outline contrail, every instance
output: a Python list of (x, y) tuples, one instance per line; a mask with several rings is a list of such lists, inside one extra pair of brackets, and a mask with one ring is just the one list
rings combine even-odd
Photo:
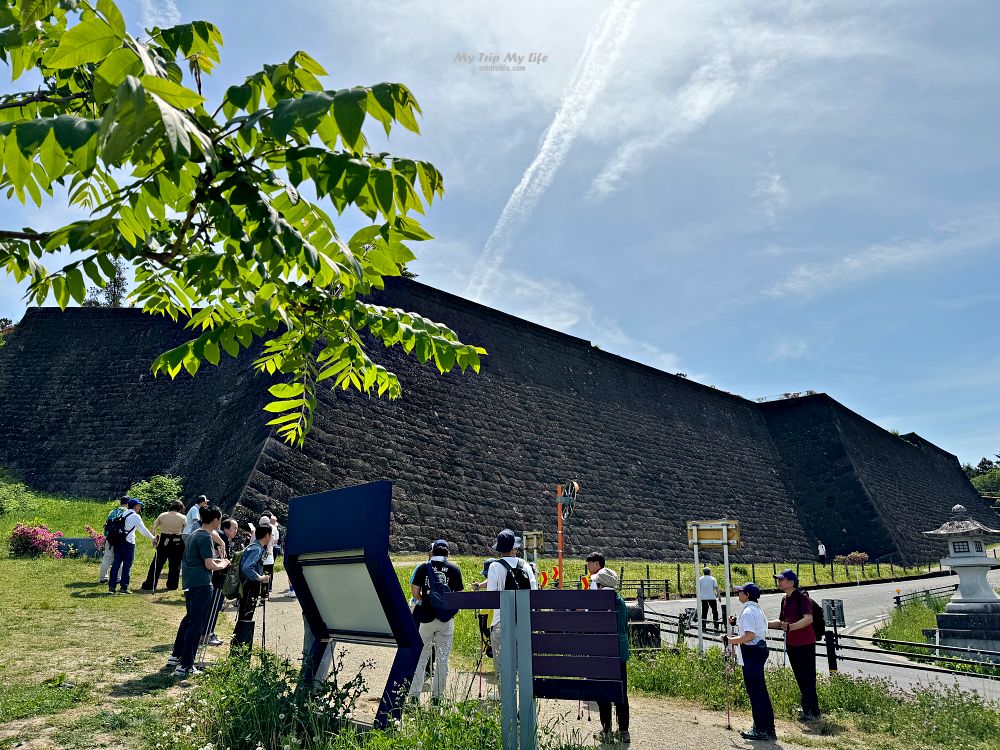
[(619, 57), (641, 0), (614, 0), (604, 12), (589, 35), (582, 55), (562, 99), (560, 107), (546, 131), (535, 157), (507, 202), (473, 269), (465, 294), (470, 299), (479, 300), (491, 285), (496, 271), (509, 250), (510, 234), (529, 214), (549, 186), (567, 154), (595, 99), (606, 85)]

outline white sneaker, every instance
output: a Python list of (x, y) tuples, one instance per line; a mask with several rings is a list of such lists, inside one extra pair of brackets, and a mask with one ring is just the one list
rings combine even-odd
[(171, 655), (168, 659), (165, 666), (168, 667), (175, 667), (179, 665), (180, 661), (179, 657)]
[(174, 671), (172, 672), (172, 676), (180, 678), (185, 678), (189, 675), (189, 671), (183, 667), (178, 665)]
[(198, 676), (203, 674), (204, 670), (194, 666), (193, 666), (187, 671), (187, 675), (190, 677)]

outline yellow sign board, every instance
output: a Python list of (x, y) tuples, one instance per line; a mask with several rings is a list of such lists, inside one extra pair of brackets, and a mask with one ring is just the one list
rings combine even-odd
[(739, 520), (717, 520), (691, 521), (687, 523), (688, 546), (693, 547), (696, 542), (702, 548), (722, 547), (726, 545), (730, 547), (738, 547), (740, 543), (740, 531)]

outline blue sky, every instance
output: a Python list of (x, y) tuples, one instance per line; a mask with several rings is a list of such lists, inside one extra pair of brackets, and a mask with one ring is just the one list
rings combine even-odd
[[(210, 95), (260, 67), (304, 48), (328, 68), (330, 88), (392, 80), (409, 84), (423, 108), (422, 135), (392, 134), (388, 150), (433, 161), (445, 173), (446, 199), (430, 211), (425, 225), (435, 236), (412, 266), (422, 281), (581, 337), (613, 352), (752, 398), (808, 389), (823, 391), (886, 428), (917, 432), (967, 461), (1000, 451), (1000, 336), (996, 328), (1000, 266), (1000, 46), (1000, 4), (993, 2), (764, 2), (617, 0), (378, 2), (371, 0), (188, 3), (123, 0), (129, 27), (206, 17), (224, 34), (223, 63), (210, 80)], [(0, 204), (1, 226), (46, 228), (73, 216), (59, 207), (40, 212)], [(524, 54), (524, 70), (486, 71), (458, 59), (460, 54)], [(21, 290), (0, 279), (0, 316), (21, 317)], [(357, 219), (340, 219), (346, 234)]]

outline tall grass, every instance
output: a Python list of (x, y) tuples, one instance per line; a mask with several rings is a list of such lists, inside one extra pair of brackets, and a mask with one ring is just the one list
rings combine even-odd
[[(818, 676), (817, 685), (820, 705), (828, 721), (827, 730), (835, 732), (837, 723), (846, 722), (862, 732), (886, 735), (901, 747), (959, 747), (974, 750), (996, 749), (1000, 730), (1000, 706), (973, 693), (964, 692), (955, 686), (936, 685), (916, 688), (909, 694), (887, 679), (861, 678), (833, 674)], [(716, 711), (725, 707), (726, 666), (720, 649), (711, 649), (702, 657), (694, 648), (637, 653), (629, 663), (629, 679), (631, 687), (654, 694), (689, 699)], [(769, 668), (766, 675), (769, 692), (777, 717), (793, 718), (799, 705), (800, 695), (790, 668)], [(733, 666), (730, 675), (730, 697), (736, 707), (749, 710), (749, 703), (738, 667)]]
[[(418, 747), (436, 750), (501, 750), (499, 710), (494, 703), (473, 701), (435, 707), (408, 706), (402, 721), (385, 730), (362, 732), (350, 719), (364, 686), (363, 674), (337, 686), (332, 680), (313, 692), (296, 685), (299, 671), (290, 664), (264, 652), (255, 652), (252, 658), (231, 657), (218, 664), (197, 681), (193, 691), (168, 712), (165, 724), (171, 728), (155, 739), (167, 750), (197, 750), (209, 744), (219, 750), (407, 750)], [(557, 724), (543, 728), (540, 747), (550, 750), (572, 750), (581, 747), (563, 739)]]

